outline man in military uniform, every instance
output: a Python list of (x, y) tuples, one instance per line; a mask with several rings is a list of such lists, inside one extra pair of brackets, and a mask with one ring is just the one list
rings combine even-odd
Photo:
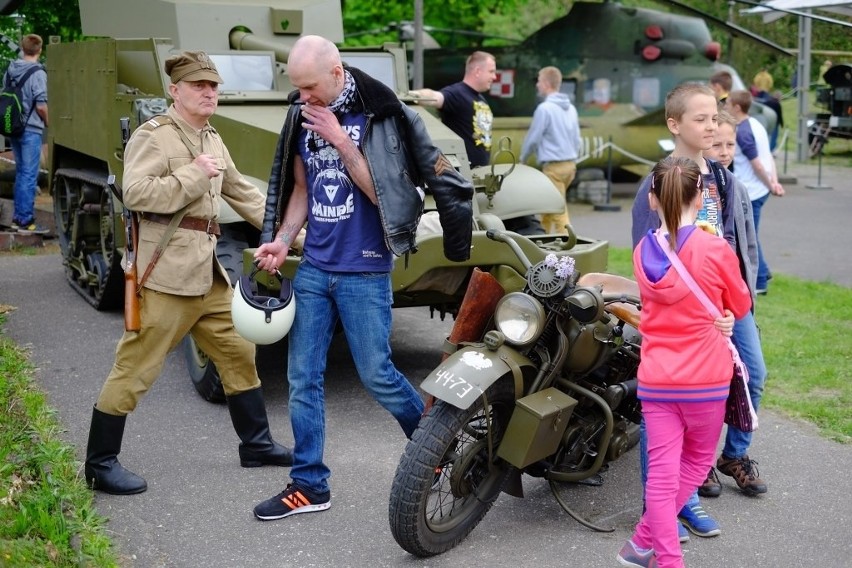
[[(220, 199), (224, 199), (244, 218), (260, 229), (263, 220), (265, 199), (261, 192), (242, 177), (218, 133), (207, 122), (218, 106), (218, 85), (223, 82), (213, 63), (204, 52), (184, 52), (167, 60), (164, 68), (172, 80), (168, 90), (173, 101), (165, 116), (156, 117), (138, 128), (125, 148), (124, 205), (139, 214), (138, 262), (141, 328), (138, 332), (126, 331), (118, 344), (114, 365), (94, 406), (86, 456), (85, 475), (90, 487), (113, 494), (134, 494), (147, 490), (146, 480), (126, 469), (118, 462), (126, 417), (157, 379), (166, 356), (189, 331), (214, 362), (220, 374), (234, 427), (240, 439), (239, 454), (242, 467), (255, 467), (266, 464), (291, 466), (292, 452), (272, 439), (254, 360), (256, 347), (235, 333), (230, 312), (232, 292), (227, 274), (215, 257)], [(168, 226), (176, 214), (181, 219), (175, 228)], [(154, 254), (161, 247), (161, 257)]]

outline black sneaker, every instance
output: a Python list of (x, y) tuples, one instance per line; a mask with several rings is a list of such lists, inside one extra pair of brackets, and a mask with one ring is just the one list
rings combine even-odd
[(264, 521), (281, 519), (291, 515), (303, 513), (322, 511), (330, 508), (330, 492), (318, 494), (301, 488), (293, 484), (288, 484), (284, 491), (273, 497), (257, 505), (254, 509), (254, 513), (257, 518)]

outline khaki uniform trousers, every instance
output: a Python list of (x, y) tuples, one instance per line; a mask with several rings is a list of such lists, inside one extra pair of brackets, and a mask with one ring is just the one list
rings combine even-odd
[(258, 388), (260, 384), (255, 365), (255, 345), (238, 335), (234, 328), (231, 316), (232, 289), (219, 272), (214, 270), (213, 284), (209, 293), (199, 296), (182, 296), (164, 293), (145, 288), (141, 292), (140, 304), (142, 328), (139, 332), (125, 332), (117, 346), (114, 365), (100, 393), (96, 406), (98, 410), (107, 414), (123, 416), (133, 411), (142, 397), (154, 383), (161, 372), (166, 356), (190, 330), (196, 342), (215, 364), (221, 378), (225, 394), (229, 396)]
[(565, 211), (560, 214), (542, 214), (542, 224), (544, 229), (547, 234), (566, 234), (565, 225), (569, 223), (569, 218), (566, 200), (566, 193), (568, 188), (574, 179), (576, 174), (576, 164), (571, 161), (560, 161), (556, 162), (547, 162), (542, 167), (542, 172), (550, 179), (562, 196), (565, 207)]

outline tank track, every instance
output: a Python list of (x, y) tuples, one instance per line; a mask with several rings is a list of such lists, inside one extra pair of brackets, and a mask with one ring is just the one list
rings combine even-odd
[(88, 169), (60, 168), (55, 171), (52, 185), (56, 226), (66, 277), (71, 287), (99, 311), (117, 308), (123, 301), (123, 276), (120, 264), (124, 242), (123, 230), (120, 218), (115, 214), (113, 197), (107, 185), (107, 173)]

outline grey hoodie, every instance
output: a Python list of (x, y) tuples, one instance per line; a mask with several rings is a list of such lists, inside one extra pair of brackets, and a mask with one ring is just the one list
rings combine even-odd
[[(22, 88), (22, 105), (23, 116), (28, 118), (26, 131), (42, 132), (45, 126), (41, 117), (33, 108), (33, 104), (47, 104), (47, 76), (43, 68), (31, 74)], [(3, 79), (3, 86), (5, 86), (7, 78), (13, 81), (20, 79), (31, 66), (40, 64), (18, 59), (11, 62)]]
[[(757, 269), (757, 239), (753, 219), (751, 203), (746, 190), (728, 170), (705, 158), (712, 172), (716, 166), (721, 175), (724, 187), (719, 189), (720, 195), (724, 192), (726, 196), (722, 214), (724, 227), (724, 236), (736, 253), (740, 263), (741, 274), (754, 298)], [(659, 215), (650, 209), (648, 198), (651, 177), (649, 174), (641, 183), (634, 201), (632, 212), (632, 234), (634, 249), (648, 231), (660, 227)]]
[(578, 115), (568, 96), (562, 93), (552, 93), (536, 108), (529, 130), (524, 140), (519, 162), (524, 163), (531, 154), (535, 151), (539, 163), (555, 161), (575, 161), (580, 155), (581, 141)]

